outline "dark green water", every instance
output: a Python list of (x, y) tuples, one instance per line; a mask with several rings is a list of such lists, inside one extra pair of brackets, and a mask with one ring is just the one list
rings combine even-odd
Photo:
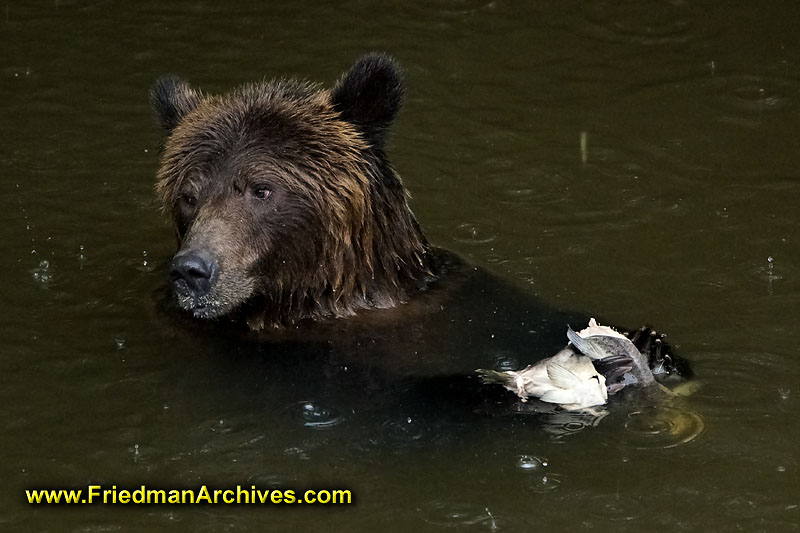
[[(524, 531), (555, 528), (593, 531), (800, 530), (798, 467), (800, 360), (796, 314), (800, 307), (799, 213), (800, 7), (794, 2), (644, 2), (402, 2), (393, 7), (371, 2), (292, 2), (278, 8), (262, 2), (4, 2), (0, 11), (0, 210), (0, 280), (0, 530), (55, 531), (431, 530)], [(457, 252), (546, 301), (630, 325), (651, 322), (664, 329), (697, 373), (700, 390), (661, 414), (620, 408), (596, 427), (565, 435), (538, 430), (535, 417), (487, 417), (465, 428), (446, 415), (414, 418), (401, 408), (381, 409), (392, 399), (315, 395), (300, 366), (266, 373), (263, 360), (281, 356), (265, 348), (212, 343), (175, 330), (152, 303), (174, 248), (172, 233), (153, 203), (152, 185), (161, 135), (147, 105), (147, 91), (158, 74), (176, 72), (214, 93), (257, 78), (290, 75), (331, 83), (360, 52), (385, 49), (398, 57), (408, 72), (409, 98), (394, 131), (391, 156), (414, 197), (413, 206), (431, 241)], [(45, 485), (79, 488), (91, 483), (131, 486), (155, 482), (182, 487), (208, 484), (350, 488), (357, 497), (354, 506), (302, 508), (210, 506), (28, 506), (23, 489)], [(302, 409), (308, 400), (330, 427), (310, 427)], [(696, 413), (705, 429), (691, 440), (684, 412)]]

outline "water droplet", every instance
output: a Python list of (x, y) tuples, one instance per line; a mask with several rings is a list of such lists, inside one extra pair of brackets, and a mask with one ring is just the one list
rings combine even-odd
[(529, 455), (522, 455), (518, 457), (517, 467), (531, 477), (527, 478), (525, 484), (527, 490), (538, 493), (557, 489), (560, 485), (561, 481), (560, 476), (547, 470), (548, 464), (548, 460), (542, 457)]
[(496, 239), (497, 235), (497, 231), (489, 225), (478, 223), (468, 223), (463, 223), (456, 227), (453, 235), (453, 239), (459, 242), (471, 244), (482, 244), (490, 242)]
[(48, 260), (41, 260), (37, 268), (33, 269), (32, 272), (34, 279), (38, 282), (43, 285), (47, 285), (52, 279), (52, 274), (50, 270), (50, 264)]
[(547, 460), (536, 456), (522, 455), (518, 457), (517, 465), (521, 470), (526, 471), (538, 470), (547, 467)]
[(313, 401), (304, 401), (290, 405), (288, 409), (292, 416), (305, 427), (320, 429), (331, 427), (343, 422), (343, 418), (336, 409), (323, 406)]
[(489, 513), (487, 508), (482, 509), (467, 503), (456, 502), (444, 500), (433, 500), (425, 503), (419, 510), (422, 514), (422, 519), (427, 523), (442, 527), (460, 530), (467, 528), (493, 531), (497, 529), (497, 520)]
[(283, 450), (283, 454), (287, 456), (295, 456), (302, 460), (308, 460), (311, 458), (308, 454), (303, 448), (297, 447), (288, 447)]
[(767, 285), (767, 290), (769, 294), (772, 294), (774, 289), (774, 282), (782, 279), (783, 277), (780, 273), (776, 272), (774, 259), (771, 255), (768, 256), (766, 265), (760, 266), (753, 271), (755, 275), (766, 281)]
[(421, 446), (429, 446), (434, 442), (447, 439), (450, 435), (444, 432), (437, 431), (441, 428), (432, 427), (426, 420), (419, 420), (406, 416), (397, 416), (376, 423), (378, 430), (368, 443), (368, 449), (379, 449), (395, 454), (401, 454)]
[(586, 164), (588, 160), (588, 133), (585, 131), (581, 131), (579, 137), (581, 161), (584, 164)]

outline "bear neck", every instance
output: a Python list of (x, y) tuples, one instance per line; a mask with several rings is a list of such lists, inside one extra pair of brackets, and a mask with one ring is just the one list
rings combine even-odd
[(306, 277), (306, 283), (281, 282), (281, 287), (260, 296), (243, 308), (245, 318), (251, 329), (279, 328), (298, 324), (302, 322), (351, 317), (363, 311), (394, 308), (405, 303), (437, 281), (441, 270), (437, 252), (429, 243), (408, 204), (408, 196), (399, 177), (388, 163), (370, 164), (375, 171), (370, 180), (368, 215), (358, 230), (353, 232), (349, 240), (351, 244), (344, 252), (332, 243), (342, 241), (335, 234), (328, 235), (326, 248), (332, 251), (323, 267), (314, 275)]

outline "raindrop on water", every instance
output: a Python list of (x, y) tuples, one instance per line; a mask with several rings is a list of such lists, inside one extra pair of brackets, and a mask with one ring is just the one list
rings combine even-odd
[(138, 442), (133, 447), (133, 459), (134, 463), (137, 463), (140, 457), (139, 446)]
[(518, 457), (517, 465), (521, 470), (526, 471), (538, 470), (546, 467), (548, 463), (547, 464), (547, 459), (538, 457), (536, 456), (522, 455)]
[(494, 517), (487, 506), (485, 510), (490, 519), (490, 527), (491, 531), (496, 531), (498, 528), (494, 518)]
[(548, 466), (548, 461), (546, 458), (529, 455), (522, 455), (518, 457), (517, 467), (527, 474), (532, 474), (532, 477), (528, 478), (527, 489), (533, 492), (542, 492), (556, 490), (560, 485), (561, 482), (559, 474), (554, 474), (546, 470)]
[(313, 401), (305, 401), (292, 404), (288, 409), (294, 418), (304, 426), (318, 429), (332, 427), (342, 422), (343, 418), (336, 409), (325, 407)]
[[(50, 264), (48, 260), (42, 260), (39, 264), (37, 268), (32, 271), (34, 279), (38, 282), (43, 285), (47, 285), (52, 279), (52, 274), (50, 270)], [(31, 253), (35, 253), (35, 249), (34, 251)]]
[(773, 286), (774, 282), (782, 279), (782, 275), (781, 275), (775, 271), (775, 262), (773, 256), (768, 256), (766, 266), (758, 268), (758, 275), (767, 281), (767, 290), (769, 294), (773, 294)]
[(453, 239), (459, 242), (471, 244), (482, 244), (490, 242), (496, 239), (497, 235), (497, 231), (492, 227), (486, 224), (474, 223), (467, 222), (459, 225), (454, 232)]

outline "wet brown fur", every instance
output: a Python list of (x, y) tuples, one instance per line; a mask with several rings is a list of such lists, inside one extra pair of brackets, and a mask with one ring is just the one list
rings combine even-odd
[[(208, 298), (223, 315), (242, 316), (253, 329), (291, 324), (306, 319), (350, 316), (363, 309), (390, 308), (404, 302), (437, 278), (437, 259), (409, 207), (407, 192), (385, 156), (383, 144), (393, 112), (384, 117), (379, 93), (374, 106), (353, 100), (381, 91), (386, 68), (398, 68), (387, 56), (372, 54), (351, 69), (332, 90), (292, 79), (249, 84), (221, 96), (205, 96), (177, 79), (162, 79), (154, 90), (153, 101), (167, 134), (156, 184), (158, 199), (175, 224), (181, 251), (191, 247), (209, 249), (221, 264), (217, 293)], [(261, 184), (268, 184), (272, 195), (264, 202), (253, 200), (248, 191)], [(401, 92), (386, 97), (402, 98), (402, 87), (394, 87)]]

